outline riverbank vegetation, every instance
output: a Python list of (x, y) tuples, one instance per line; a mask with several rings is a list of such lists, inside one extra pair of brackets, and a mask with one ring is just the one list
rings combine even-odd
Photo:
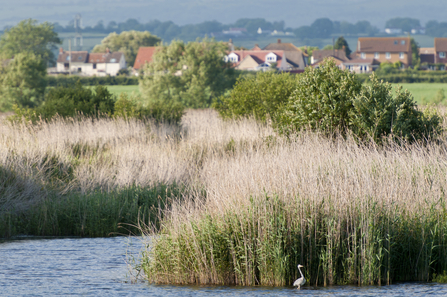
[[(231, 284), (244, 285), (289, 285), (299, 276), (295, 266), (299, 263), (305, 265), (305, 275), (311, 285), (348, 284), (385, 284), (397, 281), (429, 281), (433, 273), (442, 273), (447, 262), (447, 222), (445, 197), (447, 165), (445, 161), (446, 141), (432, 142), (424, 146), (416, 143), (396, 145), (393, 140), (381, 146), (371, 144), (361, 145), (353, 138), (328, 138), (318, 133), (307, 133), (291, 138), (277, 137), (269, 127), (250, 120), (209, 125), (209, 119), (203, 129), (208, 136), (199, 144), (193, 190), (174, 202), (162, 221), (160, 231), (147, 230), (152, 245), (145, 255), (142, 266), (149, 281), (159, 283)], [(245, 130), (231, 128), (232, 134), (223, 136), (220, 128), (244, 125)]]

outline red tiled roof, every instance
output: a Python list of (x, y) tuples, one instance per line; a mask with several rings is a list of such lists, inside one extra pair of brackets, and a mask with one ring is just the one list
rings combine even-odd
[(410, 52), (411, 48), (410, 37), (363, 37), (358, 39), (357, 52)]
[(434, 46), (435, 52), (447, 52), (447, 38), (435, 38), (434, 41)]
[(152, 58), (158, 47), (140, 47), (135, 60), (134, 67), (132, 68), (136, 69), (140, 69), (145, 63), (148, 63), (152, 61)]
[(88, 63), (105, 63), (106, 59), (106, 54), (104, 53), (90, 53), (88, 59)]

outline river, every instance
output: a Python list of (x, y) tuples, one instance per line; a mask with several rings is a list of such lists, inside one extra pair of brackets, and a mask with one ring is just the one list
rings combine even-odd
[(389, 286), (367, 286), (363, 287), (351, 286), (317, 287), (306, 286), (299, 290), (289, 287), (238, 287), (216, 286), (189, 286), (151, 285), (144, 282), (132, 283), (126, 259), (133, 255), (137, 255), (142, 245), (141, 241), (137, 238), (114, 237), (110, 238), (81, 238), (39, 239), (26, 237), (16, 240), (0, 241), (0, 296), (192, 296), (196, 297), (207, 296), (381, 296), (447, 296), (447, 285), (432, 283), (410, 283), (396, 284)]

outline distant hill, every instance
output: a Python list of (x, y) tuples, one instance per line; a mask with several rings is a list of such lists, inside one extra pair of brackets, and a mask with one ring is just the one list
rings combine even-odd
[(107, 23), (111, 21), (121, 22), (130, 18), (134, 18), (141, 22), (157, 19), (163, 21), (171, 21), (180, 25), (202, 22), (208, 20), (214, 20), (224, 23), (230, 23), (242, 18), (264, 18), (270, 21), (277, 21), (284, 20), (287, 27), (297, 27), (310, 24), (317, 18), (326, 17), (332, 20), (345, 20), (349, 22), (355, 22), (361, 20), (367, 20), (377, 27), (382, 28), (387, 20), (394, 17), (410, 17), (419, 19), (423, 27), (427, 21), (432, 20), (444, 21), (445, 17), (445, 0), (428, 0), (424, 1), (414, 0), (346, 0), (342, 1), (332, 0), (315, 0), (311, 1), (281, 0), (276, 1), (264, 0), (155, 0), (44, 0), (37, 1), (22, 0), (2, 1), (2, 8), (0, 12), (0, 28), (9, 25), (13, 25), (26, 18), (32, 18), (42, 21), (58, 22), (65, 25), (78, 13), (82, 14), (84, 25), (95, 25), (100, 19)]

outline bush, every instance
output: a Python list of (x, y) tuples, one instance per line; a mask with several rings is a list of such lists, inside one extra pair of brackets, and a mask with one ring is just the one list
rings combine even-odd
[(411, 142), (433, 136), (440, 132), (440, 118), (435, 114), (425, 114), (417, 110), (417, 105), (408, 91), (397, 90), (393, 97), (391, 84), (378, 80), (375, 75), (370, 76), (371, 85), (361, 86), (355, 75), (348, 70), (343, 71), (338, 68), (333, 61), (327, 61), (319, 68), (307, 68), (304, 74), (300, 76), (297, 82), (297, 88), (290, 98), (288, 103), (284, 108), (277, 124), (277, 128), (280, 132), (288, 134), (294, 131), (305, 129), (321, 131), (327, 134), (340, 133), (344, 135), (348, 130), (352, 130), (360, 139), (371, 139), (379, 143), (383, 137), (393, 135)]
[(257, 119), (265, 121), (268, 115), (274, 119), (277, 115), (277, 111), (287, 102), (289, 97), (296, 88), (296, 77), (286, 73), (279, 74), (272, 72), (258, 72), (256, 76), (251, 76), (238, 79), (234, 87), (227, 96), (221, 96), (213, 105), (218, 111), (221, 116), (225, 118), (235, 118), (253, 116)]
[(412, 96), (407, 90), (403, 91), (401, 86), (397, 89), (394, 97), (392, 93), (392, 86), (388, 83), (384, 83), (378, 80), (377, 76), (371, 75), (371, 85), (363, 86), (360, 94), (355, 97), (353, 101), (353, 107), (350, 112), (350, 117), (351, 127), (356, 135), (362, 138), (371, 137), (374, 141), (379, 142), (382, 137), (388, 135), (395, 135), (409, 141), (416, 139), (421, 139), (431, 136), (435, 133), (440, 131), (440, 119), (436, 114), (431, 116), (425, 116), (421, 111), (417, 110), (417, 105)]
[(163, 104), (160, 102), (152, 102), (145, 106), (136, 102), (128, 97), (127, 93), (121, 93), (119, 98), (115, 104), (115, 110), (114, 117), (145, 119), (152, 119), (159, 123), (164, 122), (172, 124), (180, 124), (181, 119), (184, 114), (184, 106), (179, 103), (167, 103)]
[(16, 114), (9, 119), (14, 121), (24, 119), (28, 121), (35, 122), (40, 119), (47, 120), (51, 119), (57, 115), (64, 117), (72, 117), (80, 113), (90, 116), (112, 115), (114, 110), (115, 98), (107, 89), (106, 87), (101, 86), (97, 86), (94, 91), (82, 87), (79, 83), (71, 87), (59, 87), (51, 89), (47, 95), (44, 103), (40, 106), (33, 109), (25, 108), (21, 108), (17, 106), (12, 107)]
[(68, 87), (75, 85), (76, 83), (80, 83), (84, 86), (109, 85), (138, 85), (139, 81), (139, 78), (134, 76), (125, 76), (121, 75), (117, 76), (92, 77), (82, 77), (74, 75), (69, 76), (63, 75), (57, 76), (47, 76), (48, 86), (57, 87), (63, 86)]
[(356, 78), (356, 76), (348, 70), (343, 71), (338, 68), (333, 61), (327, 60), (321, 67), (317, 68), (308, 67), (304, 73), (298, 77), (296, 89), (290, 97), (288, 102), (283, 110), (277, 126), (280, 132), (288, 134), (295, 130), (300, 130), (305, 128), (309, 128), (322, 131), (331, 132), (349, 127), (349, 113), (352, 108), (352, 99), (361, 91), (361, 85)]

